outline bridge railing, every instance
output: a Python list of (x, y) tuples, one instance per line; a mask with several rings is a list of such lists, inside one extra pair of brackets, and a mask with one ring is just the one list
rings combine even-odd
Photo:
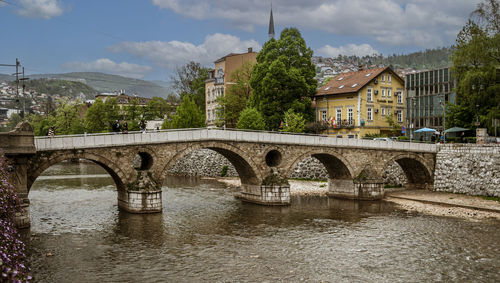
[(58, 136), (52, 137), (36, 137), (35, 142), (37, 150), (79, 149), (101, 147), (107, 147), (146, 144), (152, 144), (176, 142), (203, 141), (230, 141), (304, 145), (317, 146), (334, 146), (364, 148), (388, 150), (395, 150), (425, 152), (437, 152), (438, 145), (432, 144), (408, 143), (399, 142), (357, 139), (347, 139), (318, 135), (276, 132), (237, 130), (233, 129), (207, 128), (199, 129), (183, 129), (151, 131), (145, 133), (139, 132), (130, 132), (126, 134), (116, 134), (112, 133)]

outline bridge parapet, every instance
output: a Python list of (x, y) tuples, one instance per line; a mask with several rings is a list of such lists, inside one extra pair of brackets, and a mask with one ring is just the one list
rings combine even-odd
[(432, 144), (380, 141), (374, 140), (346, 139), (324, 136), (269, 132), (229, 130), (209, 129), (187, 129), (185, 130), (166, 130), (144, 133), (138, 132), (134, 132), (126, 134), (96, 134), (48, 137), (36, 137), (35, 142), (37, 151), (41, 151), (67, 149), (78, 149), (132, 145), (168, 143), (176, 142), (209, 141), (248, 142), (274, 144), (302, 145), (336, 147), (374, 149), (437, 153), (438, 145)]

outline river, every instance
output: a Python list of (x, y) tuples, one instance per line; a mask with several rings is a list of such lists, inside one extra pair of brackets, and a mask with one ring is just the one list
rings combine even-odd
[(77, 164), (62, 163), (53, 166), (37, 179), (29, 194), (30, 202), (31, 228), (23, 231), (31, 261), (33, 277), (39, 282), (278, 282), (500, 282), (500, 222), (491, 220), (476, 222), (452, 218), (430, 216), (402, 211), (389, 202), (363, 202), (340, 200), (324, 197), (293, 197), (290, 207), (267, 207), (242, 202), (234, 198), (235, 189), (213, 181), (174, 177), (169, 177), (163, 188), (163, 213), (151, 215), (130, 214), (119, 210), (117, 206), (117, 193), (112, 180), (100, 166), (86, 163)]

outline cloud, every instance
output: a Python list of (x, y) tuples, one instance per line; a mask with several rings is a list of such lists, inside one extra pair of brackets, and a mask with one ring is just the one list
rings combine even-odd
[(58, 16), (62, 15), (63, 11), (58, 0), (17, 0), (18, 5), (19, 9), (15, 12), (21, 16), (29, 18), (38, 18), (49, 19)]
[(101, 72), (124, 76), (134, 78), (141, 78), (152, 71), (152, 68), (149, 66), (145, 66), (124, 62), (120, 63), (116, 63), (108, 58), (103, 58), (90, 62), (70, 62), (63, 65), (64, 68), (74, 71), (97, 72)]
[[(437, 2), (433, 0), (313, 0), (306, 1), (299, 0), (273, 0), (274, 23), (279, 26), (294, 26), (300, 29), (319, 29), (336, 35), (367, 36), (385, 45), (415, 45), (423, 47), (434, 47), (453, 44), (456, 35), (466, 21), (470, 13), (481, 0), (441, 0)], [(253, 31), (255, 26), (267, 26), (269, 18), (269, 2), (254, 0), (152, 0), (152, 4), (162, 9), (167, 9), (187, 17), (198, 19), (209, 19), (230, 21), (231, 25), (247, 31)]]
[(146, 58), (154, 64), (168, 69), (185, 64), (190, 61), (198, 62), (204, 65), (212, 63), (217, 59), (230, 53), (242, 53), (247, 52), (248, 47), (252, 47), (254, 51), (260, 50), (261, 46), (256, 40), (247, 40), (243, 41), (239, 38), (232, 35), (216, 33), (212, 35), (207, 36), (202, 44), (198, 45), (189, 42), (173, 41), (157, 41), (135, 42), (122, 42), (110, 47), (110, 50), (114, 52), (125, 52), (140, 58)]
[(354, 55), (362, 57), (368, 55), (379, 54), (379, 52), (371, 47), (369, 44), (362, 44), (358, 45), (354, 44), (346, 44), (348, 45), (337, 47), (333, 47), (329, 45), (324, 46), (318, 49), (317, 51), (320, 55), (328, 57), (336, 57), (339, 55), (348, 55), (346, 56)]

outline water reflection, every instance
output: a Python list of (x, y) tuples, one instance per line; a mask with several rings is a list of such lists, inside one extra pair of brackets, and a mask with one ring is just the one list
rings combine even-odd
[[(211, 281), (246, 282), (279, 281), (335, 282), (339, 281), (402, 282), (453, 281), (499, 282), (500, 252), (500, 224), (496, 222), (475, 223), (456, 219), (435, 217), (406, 213), (385, 202), (362, 202), (313, 197), (293, 197), (290, 207), (269, 207), (241, 202), (233, 197), (235, 190), (217, 182), (168, 177), (163, 190), (163, 214), (131, 214), (117, 210), (117, 191), (109, 178), (102, 178), (103, 170), (94, 165), (68, 165), (51, 167), (46, 174), (52, 177), (38, 180), (30, 192), (32, 227), (25, 233), (36, 279), (41, 282), (187, 282)], [(74, 177), (59, 178), (63, 175), (86, 175), (77, 184)], [(49, 257), (45, 256), (48, 251), (55, 255)]]

